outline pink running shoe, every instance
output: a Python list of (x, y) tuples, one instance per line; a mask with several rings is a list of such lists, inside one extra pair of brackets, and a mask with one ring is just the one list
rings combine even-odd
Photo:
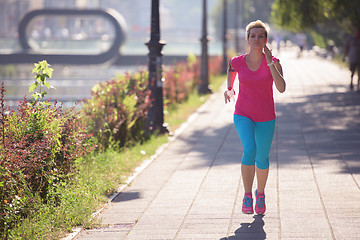
[(258, 214), (264, 214), (266, 210), (265, 197), (265, 195), (263, 194), (258, 194), (258, 193), (257, 189), (255, 193), (256, 199), (255, 212)]
[(253, 201), (252, 194), (251, 192), (249, 193), (245, 193), (245, 195), (243, 199), (242, 210), (243, 213), (248, 214), (253, 214), (254, 210), (253, 209)]

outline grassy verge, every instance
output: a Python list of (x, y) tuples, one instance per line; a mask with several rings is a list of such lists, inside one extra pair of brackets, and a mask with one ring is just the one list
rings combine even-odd
[[(110, 149), (100, 154), (96, 153), (82, 158), (76, 163), (78, 172), (74, 177), (73, 181), (59, 191), (62, 198), (60, 205), (56, 205), (49, 203), (45, 204), (39, 203), (38, 210), (31, 215), (16, 228), (12, 232), (12, 239), (57, 239), (66, 236), (66, 232), (70, 231), (75, 226), (81, 226), (86, 228), (90, 228), (99, 225), (95, 220), (89, 221), (91, 214), (108, 201), (108, 197), (115, 192), (125, 179), (133, 173), (134, 169), (156, 152), (159, 147), (168, 141), (168, 136), (163, 135), (159, 136), (154, 136), (148, 141), (141, 145), (137, 145), (131, 148), (119, 150), (114, 149)], [(197, 109), (211, 96), (209, 95), (200, 96), (195, 92), (190, 95), (187, 101), (180, 105), (170, 107), (165, 117), (165, 121), (169, 123), (170, 130), (174, 131)], [(214, 92), (218, 91), (225, 78), (224, 74), (210, 79), (211, 87)]]
[[(188, 117), (200, 107), (210, 96), (210, 95), (199, 96), (196, 91), (195, 92), (191, 94), (186, 102), (180, 105), (177, 105), (169, 107), (168, 112), (165, 116), (165, 121), (169, 124), (171, 132), (177, 129), (182, 123), (186, 121)], [(225, 80), (225, 76), (223, 75), (213, 77), (210, 81), (211, 83), (210, 87), (214, 92), (218, 91)]]

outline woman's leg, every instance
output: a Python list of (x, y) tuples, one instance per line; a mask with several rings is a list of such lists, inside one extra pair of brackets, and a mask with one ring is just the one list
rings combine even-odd
[(257, 122), (255, 129), (256, 153), (256, 165), (257, 185), (258, 193), (263, 195), (265, 188), (269, 171), (269, 155), (274, 134), (275, 128), (275, 120), (265, 122)]
[(255, 165), (246, 165), (242, 164), (241, 167), (242, 178), (244, 187), (245, 194), (246, 193), (252, 192), (252, 188), (255, 174)]
[(257, 167), (256, 167), (257, 185), (257, 189), (259, 194), (263, 194), (265, 191), (265, 189), (268, 177), (269, 169), (270, 168), (264, 169), (260, 169)]
[(252, 187), (255, 174), (255, 158), (256, 154), (255, 135), (255, 125), (253, 121), (246, 117), (241, 116), (237, 115), (234, 115), (234, 124), (238, 134), (240, 138), (244, 153), (242, 159), (242, 167), (241, 165), (242, 178), (244, 186), (245, 193), (252, 192)]
[(353, 78), (355, 74), (356, 64), (352, 63), (350, 63), (351, 78), (350, 85), (351, 91), (353, 88)]

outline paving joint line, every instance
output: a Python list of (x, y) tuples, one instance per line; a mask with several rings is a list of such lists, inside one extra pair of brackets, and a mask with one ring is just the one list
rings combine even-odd
[[(322, 208), (327, 222), (329, 227), (332, 239), (336, 239), (335, 236), (334, 231), (331, 224), (326, 208), (321, 192), (318, 181), (316, 176), (315, 171), (314, 165), (310, 154), (309, 147), (306, 141), (304, 133), (304, 128), (302, 122), (300, 122), (301, 133), (306, 149), (306, 153), (307, 153), (311, 168), (313, 177), (316, 187), (319, 197)], [(312, 107), (316, 109), (316, 107), (313, 101), (310, 98), (310, 102), (312, 106)], [(301, 84), (303, 90), (304, 90), (304, 86), (305, 85)]]
[(236, 192), (236, 193), (233, 206), (228, 227), (226, 236), (226, 240), (229, 236), (230, 232), (233, 222), (233, 220), (235, 213), (236, 208), (238, 203), (240, 188), (242, 184), (240, 183), (242, 182), (241, 179), (242, 175), (240, 174), (239, 173), (238, 186)]
[[(333, 142), (336, 148), (341, 159), (341, 160), (345, 166), (346, 169), (351, 176), (355, 184), (358, 188), (360, 191), (360, 186), (356, 179), (355, 178), (349, 167), (349, 166), (344, 158), (339, 146), (337, 143), (337, 141), (335, 141)], [(329, 135), (333, 135), (333, 133), (331, 133), (328, 129), (326, 130)], [(311, 102), (315, 108), (319, 108), (314, 105), (313, 101), (312, 100)], [(338, 93), (337, 91), (334, 92)], [(322, 118), (321, 121), (323, 122)]]
[[(332, 239), (336, 239), (334, 233), (328, 214), (323, 199), (318, 182), (316, 176), (314, 167), (309, 150), (309, 147), (307, 143), (305, 138), (304, 131), (303, 123), (300, 120), (300, 125), (302, 138), (304, 142), (305, 148), (306, 146), (306, 151), (310, 164), (312, 172), (312, 174), (316, 187), (319, 197), (322, 208), (331, 234)], [(300, 83), (300, 87), (302, 88), (303, 95), (306, 96), (308, 95), (304, 92), (304, 83)], [(311, 105), (315, 108), (315, 105), (311, 99), (310, 101)], [(294, 98), (292, 95), (291, 100), (292, 98), (292, 103), (295, 104), (293, 97)], [(298, 115), (296, 112), (293, 112), (293, 114)]]
[(303, 128), (301, 125), (302, 134), (304, 142), (306, 147), (306, 151), (308, 156), (312, 171), (312, 173), (315, 183), (320, 200), (328, 225), (329, 226), (332, 239), (336, 239), (334, 233), (326, 208), (321, 192), (316, 176), (314, 167), (313, 162), (311, 158), (309, 150), (308, 145), (305, 140), (305, 138), (303, 132)]
[(337, 141), (335, 141), (333, 142), (336, 148), (341, 159), (341, 160), (345, 166), (347, 171), (351, 176), (355, 184), (360, 191), (360, 186), (356, 179), (354, 175), (351, 171), (349, 167), (349, 166), (344, 158), (339, 146), (337, 143)]
[(224, 143), (226, 138), (228, 135), (230, 131), (231, 127), (229, 126), (221, 143), (210, 165), (209, 166), (207, 171), (199, 187), (197, 192), (188, 209), (184, 217), (182, 222), (177, 231), (173, 239), (175, 240), (178, 236), (184, 224), (186, 219), (190, 212), (192, 208), (194, 203), (196, 200), (209, 173), (212, 168), (213, 165), (216, 160), (220, 150), (222, 147)]
[[(338, 144), (337, 145), (337, 141), (335, 141), (333, 142), (336, 148), (341, 159), (341, 160), (345, 166), (346, 169), (351, 176), (355, 184), (360, 191), (360, 186), (358, 182), (356, 180), (347, 163), (343, 156), (343, 155)], [(318, 109), (312, 100), (311, 101), (310, 99), (311, 103), (315, 109)], [(328, 129), (326, 130), (329, 135), (333, 135)], [(334, 92), (338, 93), (340, 93), (335, 90)], [(322, 118), (321, 121), (323, 122)]]
[(278, 131), (278, 127), (276, 127), (276, 167), (276, 179), (277, 197), (277, 203), (278, 227), (278, 239), (280, 240), (281, 238), (281, 225), (280, 208), (280, 194), (279, 177), (279, 140)]

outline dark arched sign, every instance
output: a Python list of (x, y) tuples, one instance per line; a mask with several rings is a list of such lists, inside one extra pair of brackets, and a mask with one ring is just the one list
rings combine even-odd
[[(74, 9), (43, 9), (29, 12), (21, 21), (19, 25), (19, 40), (22, 48), (22, 52), (7, 54), (0, 54), (0, 64), (13, 63), (32, 63), (46, 59), (49, 63), (78, 64), (98, 64), (106, 62), (113, 59), (119, 55), (119, 50), (122, 44), (124, 44), (126, 37), (126, 23), (122, 16), (116, 11), (112, 9), (103, 10), (95, 9), (82, 10)], [(77, 54), (49, 54), (33, 53), (30, 45), (29, 45), (26, 33), (27, 28), (31, 20), (40, 16), (99, 16), (105, 18), (113, 25), (115, 33), (115, 38), (110, 48), (106, 52), (102, 52), (98, 54), (87, 55)]]

